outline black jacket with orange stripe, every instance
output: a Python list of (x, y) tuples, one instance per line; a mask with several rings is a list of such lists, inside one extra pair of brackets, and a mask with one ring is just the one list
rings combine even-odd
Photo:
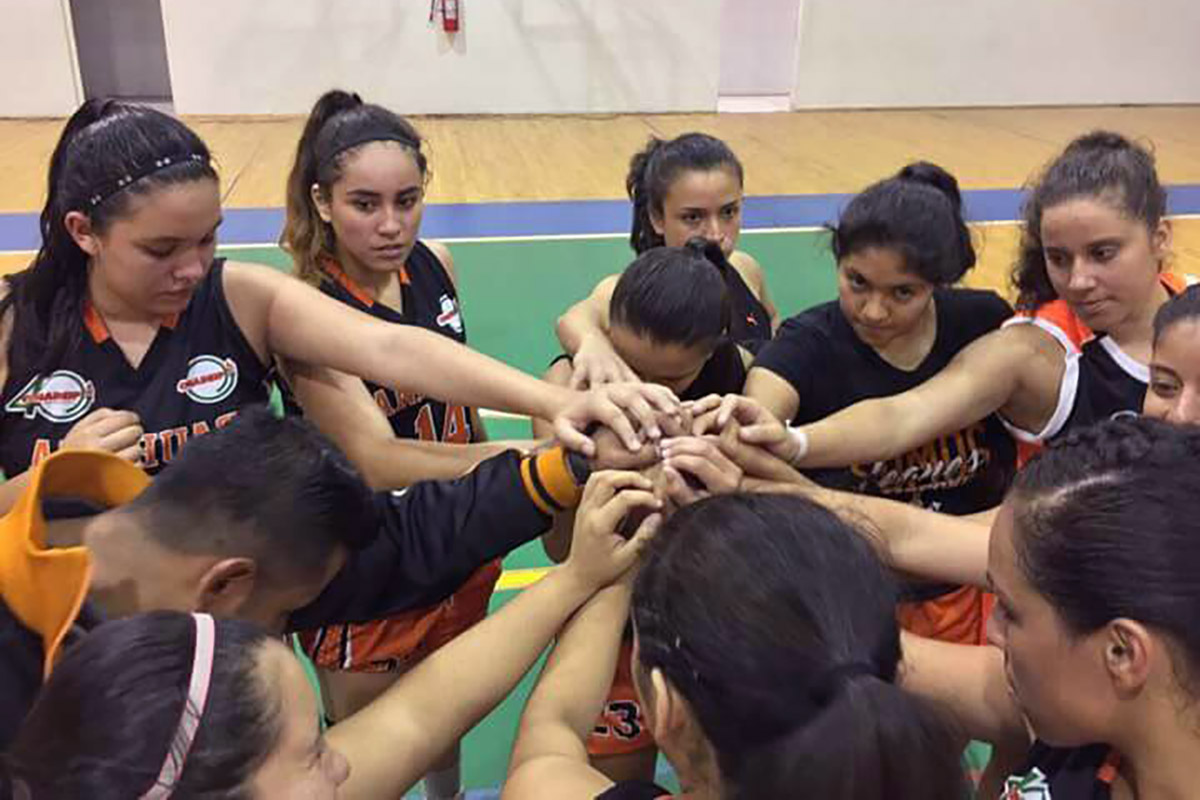
[[(575, 506), (581, 493), (570, 474), (563, 452), (556, 448), (529, 458), (510, 451), (482, 462), (475, 470), (456, 480), (420, 482), (403, 491), (376, 494), (381, 530), (371, 545), (350, 554), (346, 564), (312, 603), (292, 613), (288, 628), (298, 630), (332, 624), (368, 621), (435, 604), (450, 596), (480, 566), (539, 536), (548, 526), (551, 511)], [(57, 496), (80, 498), (104, 509), (130, 501), (150, 480), (138, 469), (108, 454), (80, 451), (57, 454), (36, 467), (30, 485), (11, 511), (0, 520), (0, 752), (10, 744), (64, 643), (99, 623), (95, 610), (86, 600), (91, 564), (87, 548), (45, 548), (43, 502)]]

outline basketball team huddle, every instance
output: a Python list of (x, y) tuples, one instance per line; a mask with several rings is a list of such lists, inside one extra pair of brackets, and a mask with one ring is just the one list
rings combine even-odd
[[(956, 177), (932, 162), (910, 162), (855, 194), (827, 226), (838, 298), (805, 310), (775, 308), (761, 264), (740, 249), (744, 168), (729, 145), (703, 132), (650, 142), (629, 161), (632, 261), (558, 317), (560, 351), (540, 380), (470, 349), (451, 250), (419, 235), (431, 165), (420, 133), (403, 117), (341, 90), (318, 99), (296, 147), (280, 244), (294, 262), (291, 274), (215, 255), (222, 215), (219, 179), (210, 149), (183, 121), (144, 106), (89, 100), (68, 122), (50, 160), (38, 255), (0, 286), (0, 719), (0, 798), (399, 798), (423, 779), (426, 798), (463, 797), (459, 743), (549, 651), (516, 732), (502, 798), (964, 798), (1170, 798), (1191, 792), (1200, 628), (1200, 294), (1173, 256), (1166, 196), (1149, 147), (1107, 130), (1081, 134), (1030, 179), (1012, 278), (1015, 301), (959, 285), (977, 260)], [(505, 555), (538, 539), (555, 567), (489, 615)], [(479, 408), (532, 417), (532, 440), (488, 441)], [(967, 775), (961, 754), (972, 740), (992, 745), (983, 774)], [(655, 782), (660, 754), (675, 771), (677, 794)]]

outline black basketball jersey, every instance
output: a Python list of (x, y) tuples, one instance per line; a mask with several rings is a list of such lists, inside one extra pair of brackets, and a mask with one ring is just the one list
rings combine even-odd
[[(932, 349), (918, 368), (907, 372), (890, 364), (856, 335), (835, 301), (820, 305), (787, 320), (774, 340), (766, 346), (753, 365), (770, 370), (789, 382), (799, 395), (799, 407), (792, 423), (803, 424), (818, 421), (861, 400), (890, 396), (910, 390), (936, 375), (969, 343), (995, 329), (1013, 312), (1007, 303), (993, 292), (953, 288), (934, 291), (938, 328)], [(935, 510), (958, 515), (981, 511), (999, 505), (1015, 472), (1016, 444), (995, 414), (895, 458), (843, 468), (807, 470), (806, 474), (818, 483), (833, 488), (913, 503)]]
[[(466, 333), (454, 284), (438, 258), (424, 243), (417, 241), (400, 274), (402, 294), (402, 312), (377, 302), (331, 259), (322, 264), (325, 274), (320, 286), (323, 292), (336, 299), (383, 321), (422, 327), (466, 344)], [(398, 438), (457, 443), (473, 442), (476, 435), (471, 426), (471, 408), (449, 404), (418, 394), (401, 392), (363, 381), (386, 416)]]
[(230, 311), (223, 291), (223, 259), (216, 259), (183, 312), (164, 321), (139, 366), (135, 370), (111, 336), (103, 320), (90, 304), (85, 304), (83, 337), (47, 375), (9, 375), (1, 398), (4, 413), (0, 417), (0, 465), (8, 476), (21, 473), (56, 450), (73, 425), (88, 413), (102, 407), (137, 412), (145, 432), (143, 439), (144, 467), (153, 474), (172, 460), (190, 436), (202, 435), (231, 422), (241, 407), (268, 401), (271, 372), (247, 342)]
[(757, 353), (772, 337), (771, 318), (762, 302), (755, 296), (736, 269), (731, 266), (728, 270), (727, 284), (731, 305), (730, 338), (753, 353)]
[(1057, 800), (1109, 800), (1112, 796), (1112, 784), (1117, 776), (1119, 757), (1109, 746), (1100, 744), (1070, 749), (1056, 749), (1035, 741), (1024, 767), (1016, 774), (1005, 781), (1002, 800), (1025, 798), (1043, 798)]

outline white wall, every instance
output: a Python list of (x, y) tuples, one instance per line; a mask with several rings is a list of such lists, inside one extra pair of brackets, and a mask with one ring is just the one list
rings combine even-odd
[(429, 27), (427, 0), (162, 0), (172, 87), (177, 111), (191, 114), (304, 113), (321, 92), (335, 85), (354, 89), (373, 101), (410, 113), (563, 113), (715, 109), (718, 85), (720, 0), (463, 0), (463, 28), (453, 40)]
[(0, 88), (0, 116), (12, 117), (29, 116), (68, 116), (82, 100), (82, 92), (79, 86), (70, 31), (70, 21), (65, 0), (0, 0)]
[(831, 107), (1167, 103), (1200, 103), (1200, 1), (1187, 0), (804, 0), (793, 107)]
[(802, 0), (723, 0), (721, 18), (720, 95), (788, 95), (794, 83), (799, 10)]

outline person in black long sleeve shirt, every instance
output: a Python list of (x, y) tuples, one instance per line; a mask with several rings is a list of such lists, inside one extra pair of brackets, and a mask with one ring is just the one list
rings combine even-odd
[[(490, 459), (460, 480), (417, 484), (402, 492), (373, 493), (337, 449), (303, 420), (275, 418), (264, 410), (251, 409), (225, 429), (190, 443), (170, 469), (152, 481), (140, 470), (116, 457), (96, 452), (62, 452), (41, 464), (17, 504), (0, 521), (0, 750), (11, 741), (63, 645), (104, 619), (157, 609), (196, 610), (249, 620), (282, 631), (327, 624), (362, 621), (440, 602), (483, 563), (539, 536), (549, 525), (551, 513), (577, 504), (586, 468), (557, 447), (526, 458), (510, 452)], [(63, 504), (76, 513), (81, 502), (93, 513), (58, 519)]]

